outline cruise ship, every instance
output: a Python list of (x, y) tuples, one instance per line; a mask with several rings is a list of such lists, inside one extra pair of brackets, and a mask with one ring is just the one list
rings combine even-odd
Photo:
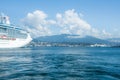
[(1, 14), (0, 17), (0, 48), (16, 48), (23, 47), (29, 43), (32, 39), (29, 33), (29, 32), (26, 31), (22, 29), (18, 28), (15, 26), (10, 24), (9, 17), (3, 14)]

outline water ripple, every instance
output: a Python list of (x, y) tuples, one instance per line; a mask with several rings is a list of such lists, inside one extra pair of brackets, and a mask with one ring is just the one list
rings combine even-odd
[(61, 79), (66, 80), (119, 80), (120, 78), (120, 62), (119, 64), (120, 57), (120, 53), (119, 55), (120, 50), (114, 48), (113, 50), (108, 48), (107, 49), (101, 48), (103, 49), (99, 50), (95, 48), (73, 48), (75, 49), (69, 48), (65, 49), (60, 47), (60, 48), (61, 49), (53, 47), (55, 48), (41, 48), (34, 50), (36, 49), (21, 49), (15, 50), (15, 52), (11, 50), (9, 51), (9, 50), (5, 52), (3, 50), (0, 54), (0, 80), (63, 80)]

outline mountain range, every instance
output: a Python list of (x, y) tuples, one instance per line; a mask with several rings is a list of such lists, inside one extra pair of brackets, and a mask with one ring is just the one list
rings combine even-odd
[(86, 36), (82, 37), (78, 35), (62, 34), (60, 35), (56, 35), (48, 36), (44, 36), (36, 38), (32, 41), (37, 42), (43, 42), (56, 43), (83, 43), (96, 44), (96, 43), (99, 44), (109, 44), (110, 42), (106, 40), (101, 39), (94, 37), (90, 36)]

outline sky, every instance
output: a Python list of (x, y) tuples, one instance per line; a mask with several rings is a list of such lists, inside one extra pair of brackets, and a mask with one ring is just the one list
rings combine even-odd
[(31, 33), (32, 37), (47, 36), (51, 35), (64, 34), (75, 34), (80, 36), (80, 37), (88, 35), (100, 38), (120, 38), (120, 14), (120, 4), (119, 6), (120, 0), (1, 0), (0, 11), (1, 12), (9, 16), (10, 18), (11, 24), (14, 24), (20, 27), (21, 28), (28, 30)]

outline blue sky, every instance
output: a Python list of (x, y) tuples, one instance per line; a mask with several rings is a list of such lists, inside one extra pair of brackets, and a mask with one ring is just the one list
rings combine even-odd
[[(42, 18), (44, 19), (37, 20), (39, 21), (44, 20), (48, 23), (51, 21), (55, 22), (56, 23), (49, 24), (43, 24), (35, 23), (37, 24), (32, 25), (32, 29), (36, 28), (37, 27), (34, 25), (43, 25), (39, 28), (42, 29), (37, 31), (37, 33), (35, 34), (36, 31), (31, 31), (31, 33), (33, 32), (34, 35), (38, 35), (37, 34), (41, 35), (46, 34), (46, 35), (51, 34), (61, 34), (62, 32), (67, 33), (75, 34), (79, 34), (81, 35), (86, 33), (84, 32), (90, 32), (85, 35), (90, 35), (103, 38), (116, 37), (120, 37), (120, 31), (119, 33), (120, 27), (120, 5), (119, 6), (120, 1), (118, 0), (1, 0), (0, 11), (6, 14), (10, 17), (11, 23), (18, 25), (25, 24), (26, 24), (26, 21), (24, 20), (28, 20), (27, 25), (29, 29), (31, 28), (29, 24), (34, 24), (30, 21), (29, 22), (28, 13), (35, 15), (34, 12), (36, 11), (41, 11), (37, 13), (40, 14), (41, 14), (42, 11), (47, 17)], [(67, 24), (64, 23), (63, 25), (57, 24), (59, 22), (56, 17), (58, 13), (61, 15), (62, 15), (62, 20), (69, 20), (65, 18), (67, 14), (65, 14), (65, 12), (69, 12), (74, 13), (70, 16), (75, 16), (74, 14), (79, 14), (81, 15), (77, 16), (76, 17), (78, 21), (82, 21), (81, 20), (84, 22), (80, 25), (76, 25), (79, 27), (79, 30), (75, 30), (78, 29), (78, 28), (74, 26), (75, 27), (66, 27), (66, 25), (68, 26), (72, 26), (80, 23), (72, 22), (75, 23), (71, 25), (69, 21), (68, 22)], [(88, 23), (90, 27), (90, 30), (81, 27), (82, 24), (83, 25), (85, 25), (86, 22), (86, 26)], [(39, 32), (43, 30), (43, 32), (41, 33)], [(102, 36), (100, 33), (104, 33)], [(41, 18), (42, 16), (37, 15)], [(76, 20), (76, 19), (71, 18), (74, 20)], [(72, 30), (69, 29), (73, 28), (73, 30)], [(66, 30), (67, 28), (68, 30), (68, 31)], [(99, 34), (101, 35), (99, 36), (98, 36)], [(61, 22), (62, 23), (65, 21)], [(63, 27), (58, 27), (61, 26)], [(71, 32), (73, 31), (73, 33)], [(97, 35), (95, 35), (96, 33)], [(53, 27), (54, 26), (56, 27)], [(37, 28), (38, 29), (38, 26)], [(93, 30), (94, 29), (96, 30)], [(76, 32), (78, 33), (75, 33)]]

